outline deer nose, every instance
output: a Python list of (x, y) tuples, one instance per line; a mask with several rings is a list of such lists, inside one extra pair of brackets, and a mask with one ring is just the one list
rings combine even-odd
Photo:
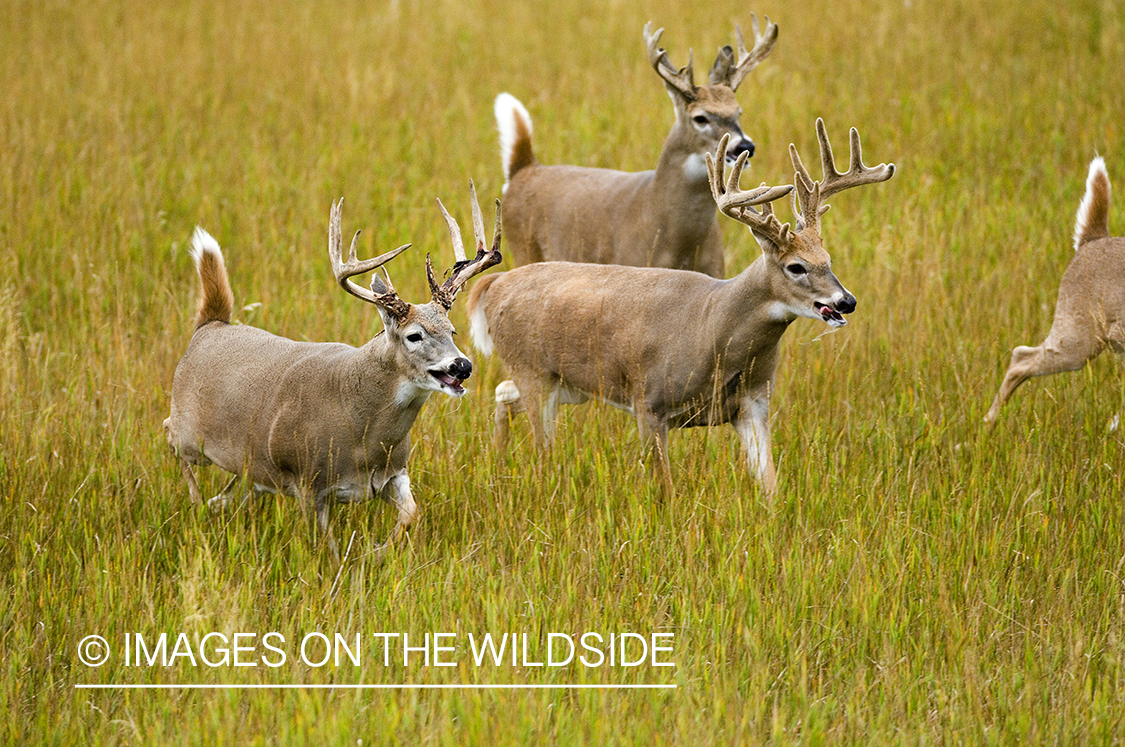
[(472, 365), (470, 361), (463, 357), (455, 359), (449, 367), (448, 374), (460, 380), (464, 380), (470, 377), (472, 370)]
[(843, 299), (836, 304), (836, 310), (843, 314), (848, 314), (853, 313), (857, 305), (857, 302), (855, 297), (849, 293), (846, 293)]
[(755, 150), (755, 145), (749, 138), (743, 137), (732, 149), (728, 150), (728, 157), (736, 158), (744, 152), (748, 153), (748, 157), (752, 157)]

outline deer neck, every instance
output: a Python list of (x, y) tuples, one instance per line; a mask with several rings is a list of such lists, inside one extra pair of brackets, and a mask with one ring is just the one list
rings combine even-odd
[(409, 364), (402, 357), (401, 348), (391, 343), (386, 332), (381, 332), (363, 346), (357, 349), (345, 367), (343, 375), (346, 379), (343, 385), (351, 389), (355, 397), (357, 415), (369, 420), (378, 419), (386, 424), (389, 431), (406, 435), (432, 391), (419, 387), (411, 381)]
[(714, 213), (714, 201), (710, 191), (705, 159), (698, 142), (690, 127), (677, 119), (664, 143), (654, 175), (654, 191), (659, 195), (664, 195), (681, 203), (685, 200), (703, 204), (709, 203), (707, 212)]
[(763, 253), (738, 275), (728, 280), (722, 281), (716, 286), (713, 307), (715, 311), (714, 318), (723, 328), (728, 330), (727, 337), (739, 346), (754, 349), (776, 346), (789, 325), (796, 317), (785, 309), (778, 299), (774, 287), (775, 276), (779, 268)]

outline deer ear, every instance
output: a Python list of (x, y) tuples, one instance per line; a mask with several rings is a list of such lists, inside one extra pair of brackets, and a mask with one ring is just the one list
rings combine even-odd
[(763, 253), (775, 257), (780, 256), (781, 252), (777, 244), (772, 240), (752, 230), (750, 231), (758, 243)]
[(385, 283), (376, 275), (372, 276), (370, 287), (373, 293), (377, 295), (382, 295), (387, 293), (388, 289)]

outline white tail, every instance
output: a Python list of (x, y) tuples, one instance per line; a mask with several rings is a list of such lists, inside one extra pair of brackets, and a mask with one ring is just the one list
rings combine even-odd
[[(398, 298), (388, 276), (373, 276), (368, 290), (355, 284), (350, 278), (379, 268), (410, 246), (406, 245), (369, 260), (357, 260), (355, 237), (345, 261), (341, 228), (342, 199), (331, 206), (328, 253), (338, 282), (348, 293), (377, 306), (386, 330), (358, 349), (344, 344), (293, 341), (250, 326), (229, 324), (231, 294), (219, 246), (202, 228), (196, 231), (191, 250), (199, 268), (203, 294), (201, 309), (218, 309), (219, 313), (199, 314), (196, 331), (174, 375), (170, 415), (164, 422), (165, 435), (178, 457), (193, 503), (202, 501), (192, 466), (212, 463), (229, 472), (248, 475), (256, 490), (297, 496), (305, 507), (315, 508), (317, 523), (336, 559), (340, 558), (328, 524), (330, 501), (352, 502), (381, 496), (398, 507), (398, 522), (383, 549), (395, 541), (412, 521), (417, 510), (406, 469), (412, 425), (431, 392), (461, 396), (473, 366), (452, 341), (453, 328), (446, 314), (467, 279), (500, 261), (500, 214), (497, 200), (497, 225), (491, 250), (486, 251), (480, 210), (472, 193), (477, 256), (467, 260), (456, 223), (446, 215), (457, 260), (448, 279), (439, 287), (427, 262), (432, 301), (418, 306)], [(227, 498), (220, 493), (211, 503), (224, 506)]]
[(521, 103), (505, 92), (495, 102), (505, 180), (505, 231), (515, 264), (554, 260), (691, 269), (720, 278), (724, 272), (723, 246), (714, 206), (710, 198), (704, 159), (724, 136), (730, 138), (730, 161), (742, 153), (752, 154), (755, 146), (738, 125), (741, 111), (734, 93), (747, 74), (768, 55), (777, 40), (777, 25), (767, 21), (764, 33), (752, 15), (755, 46), (747, 52), (740, 29), (736, 28), (737, 50), (725, 45), (712, 65), (709, 84), (695, 85), (691, 65), (676, 70), (658, 44), (663, 28), (652, 34), (650, 23), (642, 31), (650, 63), (663, 82), (674, 106), (675, 120), (665, 142), (655, 170), (634, 173), (569, 166), (541, 166), (533, 154), (531, 118)]
[(1001, 408), (1019, 386), (1030, 378), (1062, 372), (1079, 370), (1108, 347), (1120, 355), (1125, 355), (1125, 238), (1110, 238), (1108, 223), (1110, 184), (1103, 158), (1097, 157), (1090, 163), (1084, 196), (1077, 211), (1074, 237), (1075, 255), (1061, 280), (1052, 326), (1046, 339), (1038, 347), (1018, 346), (1013, 349), (1010, 364), (997, 394), (984, 420), (994, 426)]
[(708, 159), (710, 190), (723, 213), (750, 226), (764, 253), (736, 277), (723, 282), (699, 273), (659, 268), (602, 267), (568, 262), (537, 263), (480, 279), (468, 298), (475, 340), (486, 340), (498, 353), (512, 379), (497, 389), (497, 439), (507, 438), (508, 417), (526, 405), (535, 439), (544, 448), (551, 446), (558, 405), (599, 399), (634, 413), (645, 446), (655, 451), (655, 463), (665, 486), (672, 486), (666, 446), (669, 428), (732, 423), (747, 452), (748, 465), (770, 494), (775, 490), (776, 478), (769, 442), (768, 401), (774, 386), (781, 337), (794, 318), (807, 317), (841, 327), (857, 301), (837, 280), (821, 238), (818, 217), (828, 208), (819, 201), (846, 188), (888, 180), (894, 174), (894, 165), (863, 166), (858, 133), (852, 131), (852, 166), (846, 175), (836, 172), (823, 122), (816, 121), (825, 171), (824, 181), (814, 183), (792, 150), (801, 201), (796, 231), (776, 219), (769, 203), (792, 191), (791, 185), (742, 191), (737, 184), (749, 154), (741, 152), (728, 179), (725, 175), (727, 138), (721, 141), (714, 160)]

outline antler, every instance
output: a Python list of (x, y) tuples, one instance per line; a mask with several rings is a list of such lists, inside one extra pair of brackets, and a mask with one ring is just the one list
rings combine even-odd
[(470, 278), (503, 261), (499, 250), (501, 239), (501, 204), (499, 199), (496, 200), (496, 214), (494, 236), (491, 249), (486, 251), (485, 233), (482, 214), (472, 180), (470, 180), (470, 191), (476, 249), (476, 256), (471, 260), (467, 259), (459, 227), (456, 221), (448, 212), (439, 199), (438, 204), (447, 223), (456, 261), (450, 271), (450, 275), (440, 287), (435, 280), (429, 255), (427, 255), (426, 268), (433, 301), (443, 306), (447, 311), (451, 309), (456, 296)]
[(378, 268), (397, 256), (412, 245), (406, 244), (372, 259), (359, 261), (356, 256), (356, 243), (359, 231), (353, 236), (347, 262), (343, 262), (341, 220), (343, 197), (333, 203), (330, 213), (329, 242), (328, 253), (337, 282), (348, 293), (367, 302), (379, 305), (395, 316), (401, 318), (409, 312), (409, 304), (398, 297), (385, 270), (384, 273), (386, 280), (384, 290), (380, 292), (375, 289), (385, 284), (376, 277), (372, 278), (372, 286), (370, 290), (365, 289), (352, 282), (350, 278)]
[[(727, 133), (721, 140), (715, 155), (706, 154), (706, 162), (712, 194), (722, 213), (749, 226), (753, 232), (783, 248), (791, 240), (789, 223), (781, 224), (773, 213), (771, 202), (791, 192), (793, 185), (769, 186), (763, 183), (759, 188), (744, 192), (738, 186), (742, 171), (749, 156), (748, 152), (741, 153), (733, 165), (729, 178), (724, 179), (726, 152), (730, 137)], [(761, 213), (751, 209), (751, 205), (762, 205)]]
[(895, 169), (894, 164), (883, 164), (873, 167), (866, 167), (862, 162), (862, 153), (859, 132), (853, 127), (850, 131), (850, 169), (845, 175), (836, 171), (833, 155), (823, 120), (818, 117), (816, 124), (824, 176), (821, 182), (813, 181), (801, 160), (794, 145), (790, 144), (790, 153), (795, 172), (796, 194), (800, 204), (800, 215), (805, 227), (818, 225), (819, 219), (830, 207), (826, 204), (822, 205), (821, 201), (836, 193), (852, 187), (885, 181), (893, 176)]
[(677, 90), (689, 101), (695, 101), (697, 89), (693, 80), (692, 57), (689, 52), (689, 62), (684, 68), (676, 69), (669, 61), (666, 50), (657, 46), (664, 29), (660, 28), (655, 33), (651, 33), (651, 22), (647, 22), (643, 29), (643, 35), (650, 61), (655, 70), (666, 82)]
[(710, 74), (710, 84), (723, 84), (735, 91), (745, 78), (771, 51), (777, 40), (779, 28), (766, 17), (766, 28), (764, 34), (760, 32), (757, 18), (752, 12), (751, 19), (755, 43), (751, 51), (746, 50), (741, 28), (736, 23), (737, 61), (735, 59), (734, 50), (728, 45), (721, 48)]

